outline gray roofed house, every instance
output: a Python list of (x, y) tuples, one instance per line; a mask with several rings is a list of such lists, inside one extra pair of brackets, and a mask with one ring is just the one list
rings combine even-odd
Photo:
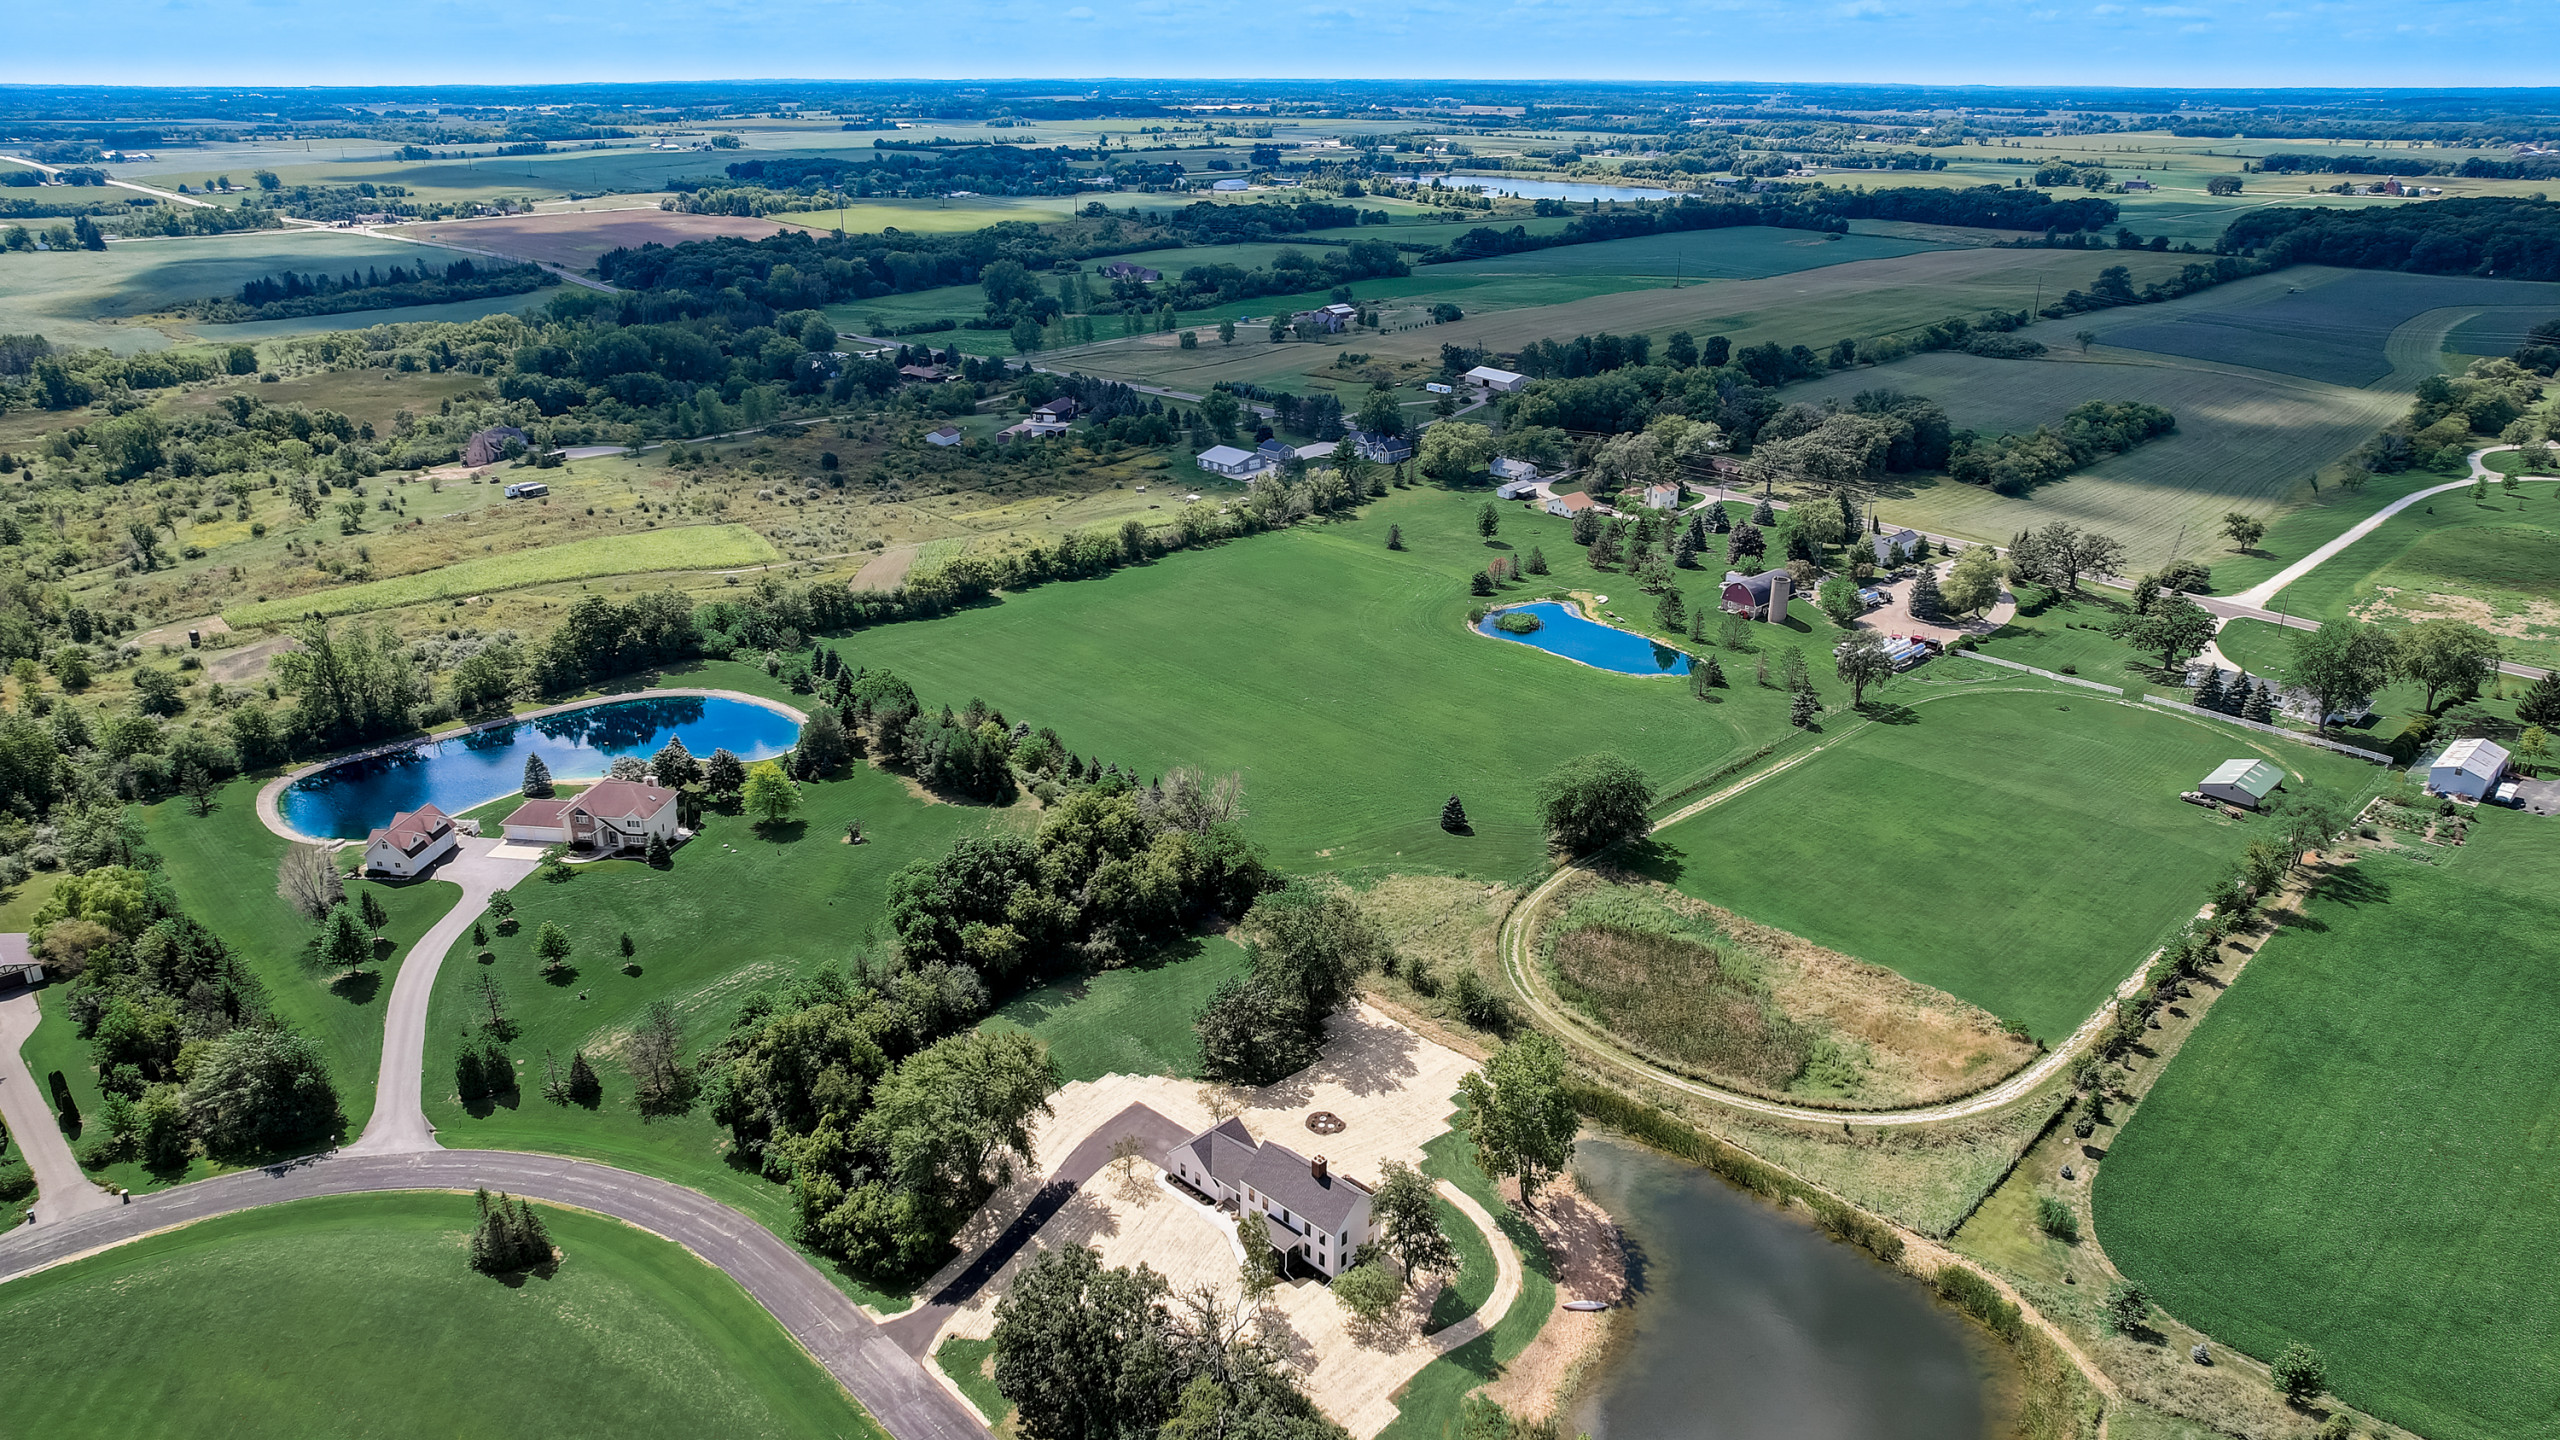
[(1241, 1227), (1258, 1215), (1272, 1248), (1299, 1259), (1330, 1278), (1349, 1268), (1359, 1248), (1375, 1238), (1369, 1187), (1332, 1170), (1322, 1155), (1310, 1158), (1268, 1140), (1257, 1144), (1241, 1120), (1231, 1117), (1175, 1146), (1162, 1160), (1167, 1173), (1222, 1208), (1235, 1210)]

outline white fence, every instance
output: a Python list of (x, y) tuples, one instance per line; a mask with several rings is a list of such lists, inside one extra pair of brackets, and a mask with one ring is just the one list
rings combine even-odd
[(1970, 650), (1950, 650), (1950, 654), (1962, 655), (1976, 660), (2027, 673), (2051, 680), (2114, 695), (2122, 695), (2127, 692), (2118, 687), (2045, 670)]
[(2263, 723), (2240, 718), (2152, 695), (2144, 695), (2146, 703), (2204, 718), (2234, 725), (2282, 738), (2327, 749), (2359, 759), (2388, 766), (2395, 763), (2390, 755)]

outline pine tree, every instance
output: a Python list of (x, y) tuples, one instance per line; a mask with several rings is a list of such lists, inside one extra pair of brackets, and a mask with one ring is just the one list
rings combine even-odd
[(1444, 805), (1440, 817), (1440, 828), (1451, 833), (1466, 833), (1470, 827), (1459, 797), (1453, 794)]
[(1533, 545), (1526, 564), (1526, 573), (1534, 575), (1545, 575), (1551, 572), (1540, 548)]
[(598, 1077), (581, 1050), (574, 1052), (569, 1070), (568, 1093), (572, 1102), (591, 1107), (600, 1099), (601, 1087)]
[(1486, 501), (1478, 513), (1476, 523), (1480, 536), (1490, 539), (1497, 535), (1499, 523), (1499, 512), (1493, 501)]
[(1758, 685), (1764, 688), (1769, 686), (1769, 670), (1767, 657), (1764, 653), (1757, 656), (1755, 680)]
[(1709, 688), (1725, 688), (1727, 683), (1719, 661), (1715, 656), (1709, 655), (1700, 658), (1696, 663), (1705, 677), (1704, 684)]
[(1799, 728), (1810, 728), (1819, 714), (1819, 702), (1811, 690), (1795, 690), (1790, 701), (1790, 722)]
[(1672, 563), (1679, 568), (1696, 568), (1699, 545), (1693, 527), (1682, 531), (1675, 540), (1672, 547)]
[(1405, 548), (1402, 538), (1400, 525), (1391, 524), (1386, 544), (1387, 549), (1400, 551)]
[(2275, 716), (2274, 692), (2270, 682), (2260, 681), (2252, 693), (2243, 712), (2243, 718), (2263, 724), (2273, 724)]
[(668, 843), (662, 833), (652, 832), (647, 841), (645, 859), (650, 867), (663, 870), (671, 868), (672, 856)]
[(2219, 710), (2222, 704), (2224, 689), (2221, 669), (2217, 666), (2208, 666), (2206, 675), (2197, 687), (2192, 702), (2196, 707), (2207, 710)]
[(1687, 630), (1687, 638), (1695, 645), (1706, 644), (1705, 625), (1708, 609), (1704, 604), (1691, 609)]
[(360, 914), (367, 928), (377, 933), (386, 928), (390, 918), (374, 891), (367, 889), (361, 893)]
[(1812, 687), (1809, 665), (1800, 647), (1789, 646), (1782, 655), (1782, 671), (1786, 689), (1796, 692), (1809, 692)]
[(1765, 528), (1775, 525), (1776, 515), (1771, 501), (1764, 497), (1759, 502), (1752, 514), (1752, 524)]
[(538, 753), (529, 753), (524, 766), (521, 792), (526, 798), (539, 799), (551, 798), (555, 793), (550, 772)]
[(556, 1104), (567, 1104), (568, 1086), (557, 1065), (555, 1052), (546, 1047), (544, 1059), (545, 1077), (541, 1090), (545, 1098)]
[(1910, 612), (1917, 618), (1935, 621), (1943, 616), (1944, 605), (1934, 568), (1924, 566), (1914, 584), (1909, 601)]
[(525, 1269), (539, 1268), (551, 1264), (554, 1259), (554, 1248), (546, 1227), (539, 1214), (531, 1209), (529, 1202), (520, 1199), (516, 1201), (517, 1219), (514, 1229), (518, 1250), (518, 1258)]

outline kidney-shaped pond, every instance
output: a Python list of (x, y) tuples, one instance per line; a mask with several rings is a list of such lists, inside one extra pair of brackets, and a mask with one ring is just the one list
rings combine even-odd
[(788, 715), (764, 705), (724, 697), (665, 696), (614, 701), (467, 733), (329, 767), (288, 786), (279, 798), (281, 813), (293, 828), (308, 836), (360, 839), (398, 813), (431, 803), (452, 815), (519, 789), (527, 755), (539, 754), (555, 778), (602, 776), (614, 759), (628, 754), (647, 758), (675, 738), (699, 758), (723, 747), (749, 761), (779, 756), (797, 742), (798, 726)]
[[(1534, 647), (1605, 670), (1640, 676), (1675, 676), (1688, 674), (1689, 662), (1686, 654), (1642, 636), (1585, 619), (1563, 602), (1544, 601), (1508, 607), (1487, 615), (1477, 628), (1485, 635)], [(1526, 633), (1511, 633), (1498, 627), (1504, 615), (1527, 615), (1538, 619), (1539, 627)]]

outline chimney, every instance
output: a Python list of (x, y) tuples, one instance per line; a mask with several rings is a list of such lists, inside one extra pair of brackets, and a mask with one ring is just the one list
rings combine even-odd
[(1329, 1178), (1326, 1156), (1318, 1155), (1310, 1161), (1310, 1172), (1313, 1179), (1320, 1183), (1328, 1182)]

